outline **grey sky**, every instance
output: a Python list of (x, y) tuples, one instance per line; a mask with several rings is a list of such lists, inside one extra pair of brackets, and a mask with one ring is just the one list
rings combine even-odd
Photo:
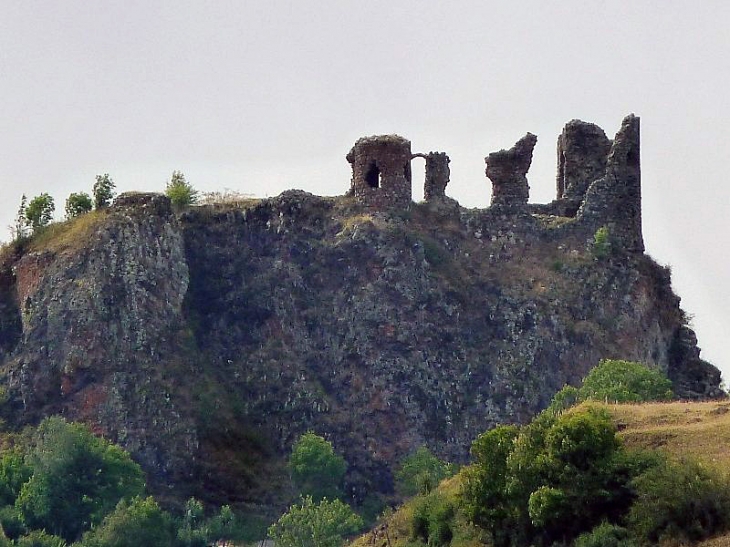
[(65, 1), (0, 0), (0, 227), (10, 225), (24, 191), (30, 198), (46, 190), (55, 197), (59, 219), (69, 192), (90, 191), (96, 173), (110, 172), (120, 190), (162, 190), (173, 169), (181, 170), (199, 191), (230, 189), (256, 195), (275, 195), (288, 188), (301, 188), (316, 194), (341, 194), (348, 188), (350, 172), (344, 154), (359, 136), (395, 132), (412, 140), (414, 151), (443, 150), (451, 155), (452, 178), (446, 192), (466, 206), (483, 207), (489, 203), (490, 186), (484, 175), (484, 155), (508, 147), (529, 130), (540, 137), (530, 173), (531, 202), (548, 201), (554, 197), (555, 138), (572, 117), (599, 124), (611, 138), (625, 115), (633, 112), (642, 117), (642, 154), (644, 231), (648, 254), (673, 268), (673, 285), (693, 319), (704, 357), (730, 373), (730, 351), (726, 339), (730, 322), (730, 246), (727, 240), (730, 225), (725, 163), (730, 161), (730, 71), (730, 3), (723, 1), (525, 1), (521, 2), (360, 0), (322, 1)]

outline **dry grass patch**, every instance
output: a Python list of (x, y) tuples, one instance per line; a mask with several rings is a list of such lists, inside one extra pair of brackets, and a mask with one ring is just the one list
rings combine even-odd
[(696, 547), (730, 547), (730, 534), (714, 538), (698, 543)]
[(715, 466), (722, 470), (730, 469), (730, 400), (709, 402), (679, 402), (614, 405), (604, 405), (613, 417), (619, 429), (619, 435), (628, 448), (661, 449), (678, 458), (694, 458), (703, 463)]
[(69, 250), (76, 250), (87, 244), (90, 235), (107, 215), (106, 209), (92, 211), (74, 219), (51, 224), (32, 237), (28, 250), (35, 252), (46, 251), (57, 253)]

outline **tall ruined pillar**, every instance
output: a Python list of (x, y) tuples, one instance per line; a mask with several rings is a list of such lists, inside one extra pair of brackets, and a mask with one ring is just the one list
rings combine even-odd
[(557, 184), (557, 194), (556, 199), (566, 199), (582, 201), (590, 184), (605, 175), (608, 155), (611, 147), (611, 141), (606, 136), (604, 131), (597, 125), (574, 119), (567, 123), (558, 139), (557, 146), (558, 163)]
[(486, 165), (486, 175), (492, 182), (492, 193), (491, 206), (507, 210), (519, 210), (526, 207), (529, 197), (529, 187), (526, 175), (531, 165), (533, 150), (538, 138), (533, 134), (528, 133), (509, 150), (502, 150), (491, 153), (485, 159)]
[(360, 138), (346, 156), (353, 169), (351, 192), (360, 203), (367, 206), (380, 208), (397, 207), (407, 208), (412, 200), (411, 168), (410, 164), (412, 157), (410, 141), (397, 135), (383, 135)]
[(631, 252), (644, 252), (641, 216), (640, 130), (640, 119), (632, 114), (624, 119), (620, 129), (616, 135), (607, 159), (606, 175), (592, 184), (587, 191), (585, 200), (578, 214), (579, 219), (593, 228), (607, 225), (612, 242), (623, 250)]
[(415, 154), (414, 157), (423, 157), (426, 161), (425, 170), (424, 193), (424, 200), (429, 201), (445, 197), (445, 189), (450, 179), (450, 170), (449, 166), (450, 160), (447, 154), (440, 152), (430, 152), (427, 154)]

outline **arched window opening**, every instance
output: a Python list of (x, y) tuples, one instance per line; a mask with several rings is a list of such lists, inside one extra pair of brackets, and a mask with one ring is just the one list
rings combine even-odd
[(365, 175), (365, 182), (372, 188), (380, 188), (381, 176), (380, 170), (374, 162), (369, 165), (369, 166), (367, 171)]

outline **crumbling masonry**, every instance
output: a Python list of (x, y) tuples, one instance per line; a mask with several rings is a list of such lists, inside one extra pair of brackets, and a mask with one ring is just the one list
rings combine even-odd
[[(640, 129), (639, 118), (632, 114), (626, 117), (613, 141), (607, 138), (603, 130), (593, 124), (574, 119), (566, 124), (557, 142), (558, 157), (556, 199), (548, 204), (529, 204), (529, 186), (527, 177), (537, 137), (529, 132), (510, 149), (491, 153), (486, 158), (486, 174), (492, 183), (491, 207), (486, 211), (499, 215), (547, 215), (575, 219), (574, 226), (590, 235), (603, 226), (608, 227), (612, 242), (624, 251), (641, 253), (644, 249), (641, 223)], [(379, 210), (407, 209), (412, 201), (411, 159), (422, 158), (426, 161), (424, 196), (427, 203), (447, 199), (445, 190), (450, 178), (449, 157), (443, 152), (411, 154), (411, 142), (397, 134), (360, 138), (346, 156), (353, 169), (350, 193), (363, 206)]]
[(412, 190), (411, 185), (411, 142), (397, 135), (386, 135), (361, 138), (355, 144), (347, 156), (353, 170), (351, 192), (359, 202), (367, 206), (380, 208), (391, 207), (400, 207), (407, 208), (411, 201)]
[(485, 159), (487, 165), (485, 173), (492, 182), (492, 194), (491, 205), (506, 211), (516, 211), (526, 210), (529, 197), (529, 187), (526, 176), (531, 164), (533, 151), (537, 140), (535, 135), (529, 133), (521, 139), (509, 150), (503, 150), (489, 154)]

